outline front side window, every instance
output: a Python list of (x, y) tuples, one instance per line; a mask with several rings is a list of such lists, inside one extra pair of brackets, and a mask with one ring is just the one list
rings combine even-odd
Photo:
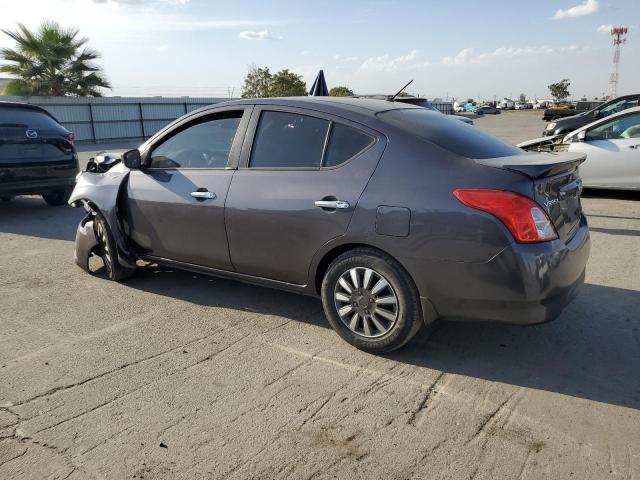
[(330, 122), (323, 119), (294, 113), (271, 111), (264, 111), (260, 116), (250, 160), (250, 167), (255, 168), (320, 168), (327, 134)]
[(602, 108), (599, 112), (601, 117), (605, 117), (618, 112), (634, 107), (638, 106), (638, 97), (634, 98), (630, 98), (621, 100), (613, 103), (607, 106)]
[(640, 114), (634, 114), (616, 118), (606, 122), (601, 125), (590, 130), (586, 133), (585, 140), (607, 140), (633, 138), (640, 138)]
[(227, 165), (232, 144), (242, 116), (242, 111), (225, 117), (202, 122), (188, 127), (174, 135), (154, 149), (151, 155), (149, 168), (223, 168)]

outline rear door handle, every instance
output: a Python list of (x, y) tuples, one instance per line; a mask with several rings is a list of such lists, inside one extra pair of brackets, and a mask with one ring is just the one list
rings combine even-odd
[(339, 200), (319, 200), (314, 202), (315, 206), (324, 209), (347, 209), (351, 206), (348, 202)]
[(199, 200), (211, 199), (215, 199), (216, 197), (215, 193), (207, 191), (195, 191), (190, 193), (191, 196)]

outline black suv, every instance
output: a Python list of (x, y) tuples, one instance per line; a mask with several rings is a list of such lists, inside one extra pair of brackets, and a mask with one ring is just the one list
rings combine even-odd
[(52, 115), (42, 108), (28, 104), (11, 102), (0, 102), (0, 198), (4, 201), (9, 201), (13, 196), (30, 194), (41, 195), (49, 205), (65, 205), (75, 183), (75, 178), (78, 172), (78, 163), (77, 154), (73, 144), (74, 135), (62, 126)]

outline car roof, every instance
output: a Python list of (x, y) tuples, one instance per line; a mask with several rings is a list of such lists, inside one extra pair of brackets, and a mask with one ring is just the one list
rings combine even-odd
[(32, 104), (21, 102), (4, 101), (0, 101), (0, 108), (20, 108), (28, 110), (31, 110), (46, 114), (57, 122), (57, 120), (53, 115), (43, 108)]
[(308, 109), (330, 114), (340, 115), (345, 113), (349, 113), (364, 117), (373, 117), (378, 113), (390, 110), (400, 109), (423, 108), (402, 102), (393, 102), (385, 100), (366, 98), (342, 97), (318, 97), (310, 96), (308, 97), (290, 97), (258, 98), (235, 100), (219, 103), (213, 105), (199, 110), (200, 111), (225, 106), (240, 105), (270, 105)]

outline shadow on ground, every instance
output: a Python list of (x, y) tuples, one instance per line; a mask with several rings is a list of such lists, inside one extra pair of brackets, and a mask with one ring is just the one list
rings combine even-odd
[(67, 205), (54, 207), (47, 205), (40, 196), (23, 196), (15, 198), (9, 202), (0, 202), (0, 233), (9, 233), (49, 239), (74, 241), (77, 226), (85, 213), (83, 209), (73, 208)]
[[(629, 290), (586, 284), (578, 297), (555, 322), (527, 327), (480, 323), (444, 322), (429, 335), (424, 331), (405, 348), (388, 356), (390, 360), (467, 376), (640, 409), (640, 316), (640, 292)], [(230, 308), (286, 318), (328, 328), (319, 300), (275, 290), (153, 266), (141, 268), (135, 277), (127, 281), (129, 287), (206, 306)]]

